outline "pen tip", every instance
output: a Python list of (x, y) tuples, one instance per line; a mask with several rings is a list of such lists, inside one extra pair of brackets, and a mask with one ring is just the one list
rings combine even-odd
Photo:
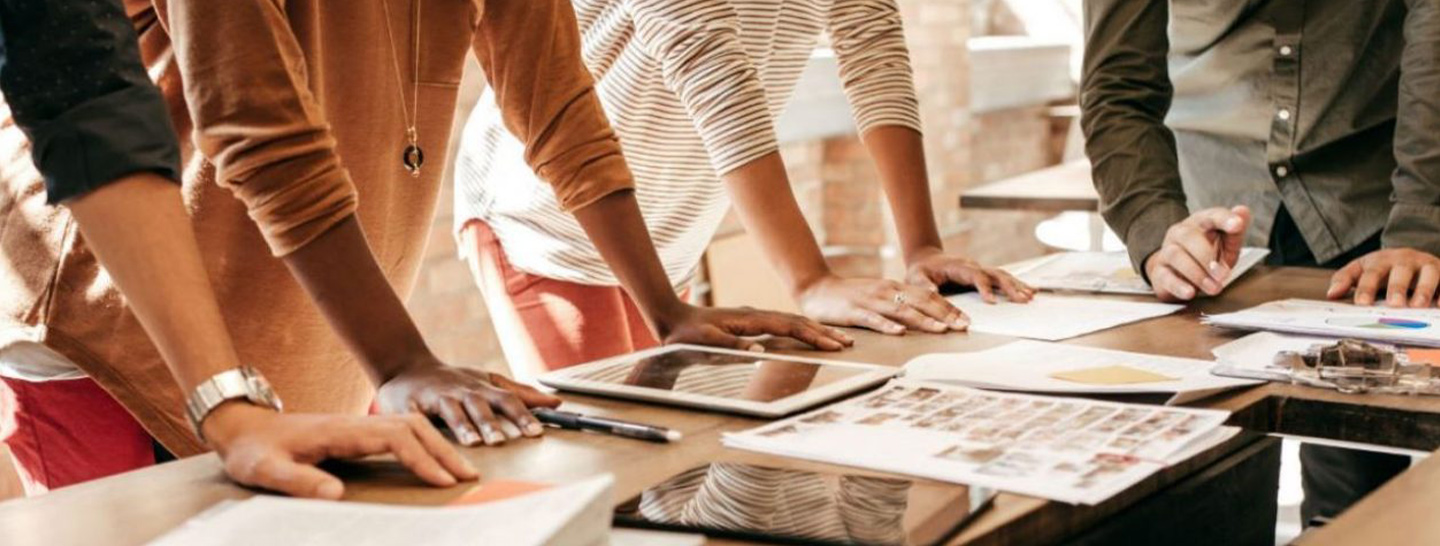
[(683, 434), (679, 431), (673, 430), (667, 430), (665, 434), (666, 440), (670, 442), (678, 442), (683, 438)]

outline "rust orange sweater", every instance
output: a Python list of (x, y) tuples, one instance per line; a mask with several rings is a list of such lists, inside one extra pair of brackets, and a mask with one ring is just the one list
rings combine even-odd
[[(511, 131), (527, 145), (527, 160), (571, 210), (633, 183), (580, 56), (579, 39), (569, 0), (389, 0), (389, 14), (380, 0), (126, 0), (136, 22), (146, 63), (160, 84), (185, 147), (184, 195), (211, 279), (243, 362), (265, 372), (291, 411), (365, 413), (374, 388), (277, 257), (302, 247), (348, 216), (357, 214), (380, 264), (402, 297), (412, 289), (436, 204), (464, 57), (472, 49), (479, 59)], [(73, 360), (127, 407), (169, 449), (186, 456), (204, 449), (185, 425), (181, 393), (157, 353), (63, 210), (44, 207), (43, 184), (26, 157), (18, 130), (8, 123), (0, 137), (0, 257), (0, 342), (40, 340)], [(414, 179), (403, 167), (399, 157), (406, 143), (405, 105), (412, 104), (417, 12), (419, 33), (418, 134), (428, 157), (422, 176)], [(387, 44), (385, 18), (390, 18), (395, 43)], [(405, 83), (397, 86), (392, 47)]]

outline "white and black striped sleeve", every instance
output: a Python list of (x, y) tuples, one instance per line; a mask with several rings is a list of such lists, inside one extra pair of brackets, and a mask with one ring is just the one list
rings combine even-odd
[[(740, 21), (729, 0), (626, 0), (626, 6), (635, 23), (637, 43), (653, 58), (658, 59), (666, 86), (679, 97), (702, 140), (716, 172), (722, 174), (777, 150), (778, 146), (763, 86), (754, 63), (747, 54), (740, 38)], [(623, 111), (627, 97), (620, 96), (617, 105)]]
[(895, 0), (835, 0), (831, 7), (828, 28), (839, 66), (841, 80), (852, 109), (858, 131), (863, 133), (876, 126), (897, 125), (921, 131), (918, 103), (908, 51), (905, 41), (902, 18)]

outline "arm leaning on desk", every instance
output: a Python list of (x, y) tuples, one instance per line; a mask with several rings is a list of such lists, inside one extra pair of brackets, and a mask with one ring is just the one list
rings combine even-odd
[[(1104, 543), (1123, 539), (1201, 542), (1223, 536), (1226, 543), (1257, 543), (1273, 532), (1274, 484), (1279, 458), (1275, 440), (1256, 434), (1245, 434), (1165, 470), (1099, 506), (1071, 506), (1007, 493), (998, 497), (995, 506), (957, 537), (953, 543), (994, 544)], [(758, 426), (759, 420), (572, 395), (567, 403), (572, 410), (657, 424), (683, 431), (687, 440), (674, 444), (658, 445), (581, 432), (555, 431), (542, 440), (524, 440), (499, 448), (472, 448), (463, 450), (485, 478), (567, 482), (604, 472), (615, 473), (617, 503), (672, 475), (710, 461), (733, 460), (806, 467), (817, 465), (721, 448), (719, 435)], [(254, 493), (227, 482), (214, 456), (205, 455), (55, 491), (37, 498), (0, 503), (0, 543), (8, 546), (105, 544), (136, 545), (149, 541), (221, 500), (245, 498)], [(1349, 395), (1282, 385), (1267, 385), (1207, 399), (1199, 405), (1235, 411), (1234, 422), (1266, 433), (1275, 430), (1432, 450), (1440, 430), (1440, 399)], [(1071, 343), (1194, 358), (1208, 358), (1209, 349), (1241, 335), (1200, 325), (1199, 313), (1236, 310), (1276, 298), (1322, 297), (1329, 273), (1317, 270), (1260, 268), (1237, 283), (1222, 297), (1198, 302), (1185, 312), (1079, 338)], [(440, 505), (462, 494), (465, 488), (428, 489), (393, 464), (353, 464), (335, 469), (347, 482), (347, 500), (424, 505)], [(859, 332), (855, 349), (840, 357), (898, 366), (919, 353), (975, 351), (1004, 343), (1006, 338), (977, 334), (885, 336)]]

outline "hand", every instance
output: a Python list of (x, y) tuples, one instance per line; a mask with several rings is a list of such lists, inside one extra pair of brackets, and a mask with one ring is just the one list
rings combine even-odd
[(1238, 206), (1231, 209), (1215, 208), (1199, 211), (1168, 229), (1160, 249), (1147, 258), (1143, 265), (1153, 290), (1162, 301), (1186, 301), (1195, 297), (1198, 290), (1210, 295), (1219, 295), (1239, 256), (1244, 234), (1251, 220), (1249, 208)]
[(941, 249), (936, 248), (920, 252), (912, 259), (907, 272), (906, 281), (910, 284), (938, 292), (938, 287), (947, 283), (955, 283), (976, 288), (983, 300), (989, 303), (996, 303), (995, 293), (996, 286), (1011, 302), (1022, 303), (1030, 302), (1037, 290), (1020, 281), (1004, 270), (984, 267), (972, 260), (944, 253)]
[(529, 407), (555, 407), (561, 404), (559, 399), (499, 375), (479, 370), (450, 366), (432, 360), (424, 364), (412, 366), (380, 386), (377, 396), (381, 411), (392, 414), (418, 412), (441, 419), (451, 430), (457, 441), (466, 446), (503, 444), (508, 439), (540, 436), (545, 429), (530, 412)]
[(939, 295), (937, 291), (881, 279), (847, 279), (832, 275), (826, 275), (803, 286), (797, 294), (796, 299), (805, 314), (821, 322), (837, 325), (863, 327), (887, 334), (896, 335), (905, 333), (908, 328), (936, 333), (942, 333), (952, 329), (959, 331), (967, 328), (970, 323), (963, 313)]
[(1353, 286), (1355, 305), (1373, 305), (1382, 282), (1386, 287), (1386, 304), (1391, 307), (1405, 307), (1407, 303), (1411, 307), (1429, 307), (1435, 305), (1437, 287), (1440, 283), (1440, 259), (1429, 253), (1407, 248), (1377, 250), (1352, 261), (1333, 275), (1327, 298), (1338, 299), (1346, 295)]
[(267, 489), (294, 496), (338, 500), (344, 493), (343, 482), (314, 465), (326, 459), (354, 459), (389, 453), (428, 484), (443, 487), (454, 485), (457, 481), (478, 479), (478, 473), (423, 416), (416, 414), (385, 416), (359, 416), (316, 414), (283, 414), (241, 401), (230, 401), (216, 408), (203, 423), (205, 437), (221, 456), (226, 474), (243, 485)]
[(793, 338), (820, 350), (837, 351), (853, 345), (853, 339), (837, 329), (824, 326), (810, 319), (790, 314), (751, 309), (711, 308), (682, 305), (674, 315), (655, 321), (658, 338), (665, 344), (686, 343), (763, 352), (763, 345), (741, 336), (773, 335)]

